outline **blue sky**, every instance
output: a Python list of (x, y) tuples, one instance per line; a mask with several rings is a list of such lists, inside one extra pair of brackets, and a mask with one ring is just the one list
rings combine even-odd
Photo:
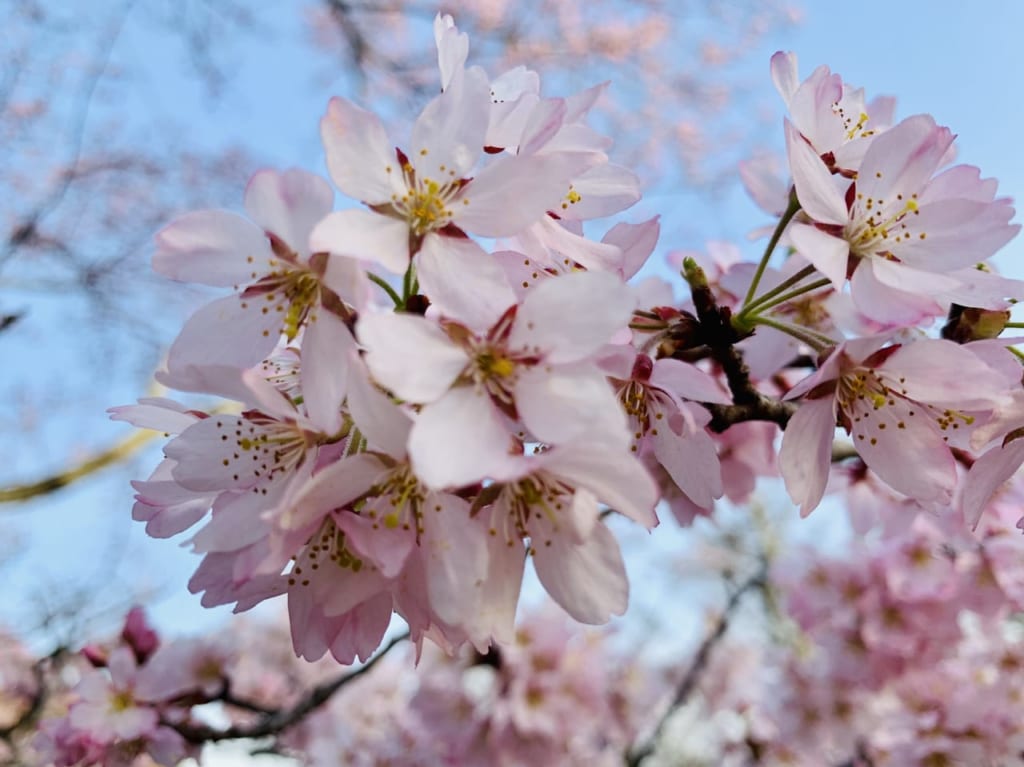
[[(744, 63), (744, 75), (763, 88), (766, 103), (775, 105), (777, 120), (766, 141), (782, 149), (782, 104), (775, 98), (768, 71), (768, 58), (777, 49), (796, 51), (802, 75), (825, 63), (851, 83), (865, 87), (868, 95), (896, 95), (898, 117), (928, 111), (958, 134), (959, 161), (981, 166), (984, 175), (999, 177), (1001, 193), (1024, 201), (1024, 154), (1020, 147), (1022, 117), (1018, 79), (1024, 71), (1024, 49), (1018, 37), (1024, 26), (1024, 3), (988, 3), (983, 14), (977, 5), (954, 2), (870, 2), (854, 4), (807, 2), (802, 24), (768, 40)], [(224, 611), (204, 612), (184, 585), (197, 560), (171, 542), (148, 540), (139, 525), (130, 522), (131, 492), (125, 472), (113, 472), (9, 513), (5, 534), (19, 536), (25, 553), (5, 566), (7, 593), (33, 600), (67, 596), (69, 579), (115, 603), (137, 589), (157, 595), (156, 616), (167, 630), (195, 630), (221, 618)], [(259, 148), (268, 163), (323, 171), (317, 125), (331, 91), (329, 76), (319, 85), (298, 79), (286, 63), (303, 52), (297, 14), (280, 13), (280, 26), (286, 42), (269, 50), (253, 44), (232, 53), (245, 97), (216, 101), (170, 78), (163, 87), (140, 94), (136, 108), (150, 110), (189, 133), (189, 140), (212, 146), (241, 137)], [(644, 213), (663, 213), (670, 237), (662, 241), (661, 249), (700, 248), (706, 239), (739, 239), (765, 219), (737, 190), (707, 201), (665, 190), (642, 203)], [(163, 38), (128, 28), (115, 55), (145, 62), (155, 76), (176, 67), (181, 52)], [(9, 597), (0, 606), (0, 618), (26, 629), (33, 606)], [(135, 380), (103, 382), (112, 404), (122, 404), (143, 393)], [(100, 444), (126, 432), (97, 413), (87, 437)], [(1024, 277), (1018, 256), (1023, 245), (1014, 241), (996, 261), (1009, 273)], [(83, 439), (81, 433), (56, 434), (52, 455), (63, 456), (67, 445)], [(158, 458), (153, 450), (135, 462), (130, 476), (143, 477)], [(744, 243), (745, 253), (754, 258), (758, 246)], [(626, 80), (612, 84), (618, 91), (629, 87)], [(827, 525), (820, 512), (811, 524)], [(643, 552), (632, 551), (638, 563)]]

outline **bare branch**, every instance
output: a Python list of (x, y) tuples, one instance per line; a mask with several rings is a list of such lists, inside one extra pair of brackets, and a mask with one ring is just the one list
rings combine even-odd
[(393, 648), (408, 638), (410, 634), (406, 632), (395, 637), (361, 667), (311, 689), (293, 706), (266, 714), (250, 725), (235, 725), (223, 730), (196, 723), (164, 723), (178, 731), (189, 743), (200, 744), (236, 739), (258, 738), (276, 735), (297, 724), (325, 703), (336, 693), (348, 684), (369, 671)]
[(711, 652), (724, 636), (729, 627), (731, 617), (745, 594), (754, 589), (763, 588), (766, 583), (766, 573), (763, 567), (758, 572), (740, 585), (731, 595), (712, 630), (700, 645), (689, 667), (680, 682), (670, 704), (659, 721), (654, 731), (645, 742), (626, 756), (625, 762), (628, 767), (638, 767), (645, 758), (653, 753), (666, 725), (672, 714), (686, 702), (695, 689), (709, 661)]
[(0, 489), (0, 503), (23, 502), (61, 489), (80, 479), (92, 474), (99, 470), (121, 462), (134, 454), (160, 433), (152, 431), (139, 431), (111, 447), (60, 473), (25, 485), (15, 485)]

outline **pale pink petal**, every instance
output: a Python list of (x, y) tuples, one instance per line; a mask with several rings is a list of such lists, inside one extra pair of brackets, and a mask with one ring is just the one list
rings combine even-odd
[(320, 308), (307, 324), (302, 340), (302, 352), (300, 372), (304, 408), (309, 419), (324, 434), (333, 435), (339, 431), (342, 423), (341, 407), (347, 388), (350, 357), (355, 348), (355, 342), (348, 328), (343, 321), (330, 311)]
[(390, 613), (392, 599), (386, 590), (389, 586), (388, 579), (368, 563), (364, 563), (359, 571), (348, 570), (343, 572), (340, 578), (334, 579), (321, 578), (316, 582), (315, 597), (327, 617), (331, 618), (344, 616), (367, 602), (378, 600), (385, 596)]
[(493, 476), (503, 476), (514, 462), (509, 452), (511, 438), (504, 421), (486, 393), (471, 386), (462, 386), (451, 390), (440, 399), (424, 407), (415, 422), (410, 435), (408, 450), (414, 472), (430, 488), (460, 487)]
[(357, 659), (364, 662), (370, 658), (382, 641), (390, 623), (392, 615), (392, 597), (387, 594), (381, 594), (363, 603), (345, 616), (345, 622), (330, 645), (330, 651), (335, 660), (344, 665), (353, 664)]
[(797, 56), (792, 52), (779, 51), (772, 55), (770, 62), (771, 77), (776, 89), (788, 107), (800, 83), (798, 75), (797, 62)]
[(538, 577), (550, 596), (575, 619), (583, 623), (597, 625), (605, 623), (614, 615), (623, 615), (628, 603), (628, 582), (618, 543), (605, 525), (599, 523), (585, 544), (573, 544), (556, 535), (550, 545), (537, 548), (533, 560)]
[(545, 470), (565, 479), (573, 485), (585, 488), (594, 494), (598, 500), (649, 529), (657, 525), (654, 507), (658, 499), (657, 485), (644, 468), (631, 453), (624, 450), (610, 449), (597, 442), (584, 442), (552, 448), (544, 457)]
[(431, 233), (426, 236), (417, 258), (417, 274), (422, 292), (430, 298), (431, 302), (444, 316), (456, 319), (472, 329), (484, 332), (495, 323), (508, 307), (517, 302), (500, 263), (472, 240)]
[(553, 266), (561, 272), (570, 271), (578, 264), (588, 269), (604, 271), (617, 271), (623, 257), (621, 249), (614, 244), (596, 241), (583, 236), (579, 222), (553, 219), (549, 216), (543, 216), (517, 236), (519, 247), (526, 252), (551, 255), (544, 260), (547, 266)]
[(846, 280), (849, 251), (849, 245), (846, 240), (830, 235), (815, 227), (803, 224), (794, 224), (788, 228), (789, 237), (799, 253), (833, 283), (837, 290), (841, 290)]
[(198, 416), (186, 411), (184, 406), (172, 400), (158, 397), (140, 398), (137, 405), (118, 406), (107, 409), (111, 420), (128, 422), (136, 427), (164, 432), (168, 434), (177, 434), (190, 426), (198, 420)]
[(425, 508), (424, 531), (421, 542), (429, 599), (433, 612), (444, 622), (457, 627), (476, 620), (488, 571), (488, 533), (480, 518), (470, 518), (469, 502), (448, 494), (433, 494), (426, 499)]
[(800, 507), (801, 515), (805, 517), (816, 508), (824, 494), (831, 465), (831, 449), (836, 427), (836, 420), (833, 398), (828, 397), (816, 400), (805, 400), (790, 419), (784, 433), (779, 456), (779, 466), (787, 491), (794, 502)]
[(797, 196), (804, 211), (817, 222), (840, 225), (845, 224), (849, 219), (847, 208), (843, 195), (837, 186), (837, 182), (815, 151), (787, 120), (786, 123), (786, 139), (790, 165)]
[(732, 400), (717, 381), (705, 372), (692, 365), (679, 360), (665, 358), (655, 361), (649, 384), (681, 398), (699, 402), (730, 404)]
[(622, 252), (620, 263), (620, 276), (625, 280), (632, 278), (643, 266), (653, 251), (660, 234), (660, 218), (656, 216), (638, 224), (620, 222), (610, 229), (602, 239), (603, 243), (617, 246)]
[(489, 85), (486, 75), (476, 66), (463, 71), (463, 76), (451, 80), (447, 89), (428, 103), (415, 122), (412, 132), (409, 159), (416, 171), (417, 182), (427, 183), (432, 181), (441, 185), (462, 179), (469, 173), (482, 153), (489, 117), (490, 104)]
[(519, 308), (509, 342), (511, 349), (535, 349), (546, 352), (546, 359), (552, 363), (574, 362), (589, 356), (610, 340), (615, 333), (627, 325), (634, 306), (634, 297), (618, 277), (603, 272), (578, 272), (545, 281), (530, 291)]
[(573, 180), (572, 189), (578, 195), (578, 199), (564, 200), (554, 211), (563, 218), (577, 220), (587, 220), (609, 216), (622, 211), (636, 203), (641, 197), (639, 178), (628, 168), (611, 163), (603, 163), (588, 170)]
[(392, 194), (404, 188), (401, 170), (382, 123), (375, 115), (338, 96), (329, 101), (327, 113), (321, 121), (320, 129), (330, 175), (340, 190), (349, 197), (371, 204), (389, 203)]
[[(409, 555), (416, 543), (416, 532), (398, 527), (389, 527), (386, 523), (382, 525), (379, 519), (395, 510), (391, 505), (392, 498), (388, 496), (373, 500), (357, 513), (341, 513), (336, 516), (338, 528), (346, 534), (346, 546), (373, 564), (385, 578), (393, 578), (399, 575)], [(375, 512), (375, 519), (366, 515), (370, 512)]]
[(857, 192), (867, 198), (893, 200), (898, 193), (908, 198), (922, 188), (938, 167), (954, 138), (948, 128), (938, 127), (931, 115), (922, 114), (909, 117), (876, 137), (865, 155), (857, 179)]
[(514, 389), (517, 412), (532, 436), (541, 442), (555, 444), (574, 439), (584, 433), (608, 434), (611, 441), (625, 445), (629, 439), (625, 415), (605, 376), (590, 366), (559, 366), (553, 369), (543, 365), (525, 368), (518, 375)]
[(755, 157), (738, 163), (738, 171), (745, 190), (760, 210), (773, 216), (780, 216), (785, 209), (788, 187), (788, 179), (781, 176), (778, 167), (779, 163), (773, 158), (765, 157)]
[(958, 287), (942, 292), (939, 298), (941, 302), (958, 303), (965, 306), (994, 309), (1004, 309), (1008, 307), (1008, 298), (1017, 301), (1024, 300), (1024, 281), (1015, 279), (1006, 278), (994, 273), (972, 268), (949, 271), (947, 275), (955, 279), (960, 283)]
[(536, 102), (529, 114), (522, 129), (522, 135), (518, 138), (519, 148), (517, 154), (521, 156), (531, 155), (547, 146), (562, 128), (565, 122), (567, 107), (565, 100), (558, 98), (547, 98)]
[(242, 298), (238, 295), (230, 295), (205, 305), (190, 317), (171, 346), (168, 355), (168, 368), (172, 373), (191, 365), (217, 365), (247, 368), (260, 362), (269, 355), (279, 341), (282, 324), (281, 314), (273, 311), (262, 313), (262, 300)]
[(366, 350), (364, 361), (377, 382), (403, 400), (418, 403), (432, 402), (444, 394), (469, 363), (466, 353), (452, 342), (439, 327), (429, 320), (419, 316), (404, 314), (377, 314), (363, 316), (357, 324), (358, 339)]
[(357, 312), (365, 310), (370, 298), (371, 288), (366, 272), (358, 259), (336, 254), (328, 254), (324, 271), (321, 277), (322, 284), (354, 308)]
[(945, 504), (950, 502), (956, 482), (956, 462), (931, 416), (918, 404), (895, 398), (892, 403), (876, 408), (866, 403), (850, 412), (853, 422), (851, 435), (855, 449), (867, 465), (889, 486), (923, 504)]
[(290, 169), (282, 173), (270, 170), (259, 171), (250, 180), (245, 193), (245, 206), (250, 218), (266, 231), (276, 235), (294, 250), (303, 255), (308, 243), (309, 235), (316, 223), (330, 212), (333, 206), (334, 193), (328, 183), (319, 176), (297, 169)]
[(201, 283), (221, 287), (244, 285), (271, 271), (275, 257), (265, 234), (259, 227), (238, 214), (220, 210), (204, 210), (185, 214), (175, 219), (156, 234), (157, 249), (153, 257), (153, 270), (175, 280)]
[(452, 214), (454, 223), (469, 232), (486, 237), (504, 237), (513, 236), (551, 210), (556, 209), (563, 193), (572, 179), (594, 163), (594, 159), (583, 153), (559, 153), (529, 156), (524, 158), (512, 156), (500, 159), (484, 168), (463, 190), (454, 204)]
[(378, 457), (368, 453), (362, 453), (347, 457), (323, 469), (304, 485), (275, 519), (276, 524), (285, 529), (297, 529), (305, 527), (320, 519), (336, 508), (341, 508), (363, 495), (390, 471)]
[(487, 535), (486, 541), (488, 548), (488, 573), (479, 598), (478, 610), (469, 624), (465, 627), (477, 649), (488, 646), (492, 640), (501, 643), (514, 642), (514, 622), (525, 566), (525, 554), (523, 546), (516, 543), (509, 545), (503, 537)]
[[(881, 280), (879, 274), (887, 276), (893, 274), (892, 263), (883, 259), (873, 258), (861, 262), (855, 270), (851, 282), (851, 296), (856, 307), (868, 317), (879, 322), (899, 326), (910, 326), (918, 323), (925, 318), (937, 316), (944, 312), (943, 308), (931, 297), (914, 292), (916, 282), (900, 282), (907, 290), (896, 288)], [(914, 270), (915, 276), (923, 273)]]
[(196, 422), (164, 447), (164, 455), (178, 462), (172, 469), (173, 478), (188, 490), (206, 491), (248, 488), (262, 480), (258, 473), (261, 464), (252, 460), (252, 455), (264, 455), (267, 448), (255, 439), (257, 435), (249, 422), (237, 416), (215, 415)]
[(879, 368), (899, 380), (902, 394), (910, 399), (965, 410), (989, 408), (1008, 399), (1008, 386), (1006, 380), (1000, 376), (967, 347), (940, 339), (922, 339), (901, 345)]
[[(275, 506), (286, 488), (287, 482), (268, 482), (249, 491), (238, 494), (225, 503), (217, 502), (210, 520), (191, 540), (193, 551), (200, 553), (236, 551), (270, 535), (271, 525), (261, 518), (262, 511)], [(253, 490), (267, 490), (266, 494)]]
[(467, 34), (459, 31), (450, 15), (438, 13), (434, 21), (434, 31), (435, 43), (438, 53), (438, 61), (442, 91), (447, 88), (455, 74), (463, 69), (468, 55), (468, 49), (469, 43)]
[(1014, 475), (1024, 461), (1024, 439), (1017, 439), (1004, 446), (999, 446), (987, 452), (974, 462), (965, 478), (959, 505), (962, 509), (965, 521), (972, 529), (976, 529), (986, 507), (992, 497), (1003, 484)]
[(363, 364), (362, 360), (358, 358), (350, 361), (351, 369), (347, 405), (354, 422), (368, 442), (370, 449), (379, 449), (398, 460), (402, 460), (406, 454), (406, 446), (412, 421), (408, 415), (385, 395), (374, 387)]
[[(655, 455), (679, 489), (683, 491), (694, 504), (705, 509), (713, 508), (716, 499), (722, 497), (723, 491), (721, 468), (713, 440), (702, 430), (682, 435), (676, 434), (666, 423), (660, 422), (650, 431)], [(655, 413), (665, 412), (659, 409)]]
[(409, 266), (409, 228), (406, 221), (361, 209), (350, 209), (331, 213), (319, 222), (310, 235), (310, 249), (315, 252), (323, 252), (360, 259), (378, 264), (395, 274), (403, 274)]

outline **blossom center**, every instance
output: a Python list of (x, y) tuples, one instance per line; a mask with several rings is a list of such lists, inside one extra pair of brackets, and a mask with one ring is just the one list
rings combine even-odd
[(282, 315), (282, 331), (290, 342), (298, 335), (299, 331), (310, 315), (311, 310), (320, 302), (321, 286), (319, 278), (306, 268), (289, 266), (268, 274), (244, 290), (241, 295), (243, 309), (248, 309), (248, 302), (261, 297), (266, 303), (260, 308), (264, 316), (272, 311)]
[(538, 545), (551, 546), (551, 539), (542, 528), (548, 524), (548, 532), (557, 533), (560, 526), (560, 519), (567, 505), (571, 503), (574, 490), (564, 482), (541, 472), (530, 475), (515, 482), (504, 485), (494, 506), (489, 533), (493, 536), (501, 535), (509, 545), (526, 537), (531, 538), (531, 553)]
[(890, 249), (916, 236), (920, 239), (926, 239), (926, 233), (922, 231), (912, 232), (910, 225), (912, 217), (920, 214), (916, 193), (906, 200), (902, 194), (898, 194), (895, 202), (888, 203), (882, 198), (877, 199), (858, 193), (852, 213), (854, 223), (847, 227), (846, 236), (852, 251), (858, 256), (877, 256), (897, 260)]
[(373, 521), (374, 530), (381, 526), (389, 530), (401, 529), (407, 531), (415, 529), (417, 541), (423, 532), (423, 512), (426, 493), (418, 478), (412, 473), (409, 466), (405, 464), (393, 471), (377, 486), (371, 491), (376, 497), (359, 509), (359, 513), (364, 514)]

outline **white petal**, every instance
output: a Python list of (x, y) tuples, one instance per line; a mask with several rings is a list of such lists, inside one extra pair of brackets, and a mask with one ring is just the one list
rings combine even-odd
[(545, 470), (567, 480), (573, 485), (585, 488), (594, 494), (599, 501), (648, 528), (654, 527), (658, 522), (653, 510), (658, 498), (657, 485), (633, 454), (627, 451), (608, 447), (598, 442), (591, 441), (557, 447), (542, 456)]
[(604, 524), (598, 524), (585, 544), (575, 545), (556, 535), (550, 546), (541, 545), (533, 558), (535, 569), (540, 580), (551, 597), (574, 618), (583, 623), (595, 625), (606, 623), (612, 616), (623, 614), (628, 604), (628, 582), (618, 543)]
[(403, 274), (409, 266), (409, 228), (405, 221), (360, 209), (350, 209), (332, 213), (326, 217), (314, 228), (310, 237), (310, 249), (315, 252), (321, 251), (376, 263), (395, 274)]
[(362, 362), (358, 358), (351, 361), (350, 378), (347, 404), (356, 425), (367, 439), (371, 449), (379, 449), (398, 460), (404, 459), (406, 452), (406, 446), (412, 423), (411, 419), (402, 409), (374, 387)]
[(849, 220), (846, 203), (831, 173), (813, 149), (787, 120), (786, 125), (786, 138), (789, 161), (797, 195), (803, 209), (811, 218), (818, 222), (832, 224), (846, 224)]
[(157, 249), (153, 257), (153, 270), (175, 280), (227, 287), (246, 284), (271, 271), (275, 257), (265, 234), (259, 227), (237, 214), (220, 210), (208, 210), (188, 213), (175, 219), (156, 234)]
[(629, 442), (626, 417), (605, 376), (590, 366), (560, 366), (552, 369), (543, 364), (523, 370), (519, 375), (514, 390), (517, 412), (530, 433), (538, 440), (550, 444), (557, 444), (574, 439), (585, 433), (606, 433), (611, 441), (624, 446)]
[(336, 97), (329, 102), (327, 113), (321, 121), (320, 129), (330, 175), (341, 191), (350, 197), (371, 204), (385, 203), (390, 201), (402, 174), (382, 123), (376, 116), (344, 99)]
[(250, 217), (266, 231), (274, 233), (294, 250), (305, 256), (309, 235), (316, 223), (330, 212), (333, 206), (334, 193), (328, 183), (317, 175), (298, 169), (291, 169), (281, 173), (269, 170), (260, 171), (253, 176), (247, 187), (245, 195), (245, 207)]
[(462, 386), (451, 390), (439, 400), (424, 407), (413, 425), (409, 441), (409, 455), (415, 474), (430, 488), (459, 487), (494, 476), (504, 476), (514, 462), (508, 451), (512, 440), (504, 421), (487, 394), (470, 386)]
[(341, 410), (347, 387), (350, 356), (355, 347), (355, 342), (348, 328), (340, 318), (321, 307), (308, 323), (302, 339), (302, 352), (300, 372), (304, 407), (309, 418), (324, 434), (333, 435), (340, 429), (342, 421)]
[(828, 234), (812, 226), (797, 223), (789, 228), (789, 237), (799, 253), (833, 283), (837, 290), (842, 290), (846, 279), (850, 246), (846, 240)]
[(787, 491), (794, 502), (800, 506), (802, 516), (806, 516), (816, 508), (824, 494), (831, 465), (831, 450), (836, 427), (836, 420), (833, 398), (828, 397), (820, 399), (804, 401), (790, 419), (785, 431), (779, 455), (779, 466)]
[(427, 498), (425, 506), (424, 533), (421, 542), (430, 603), (433, 610), (443, 622), (456, 626), (461, 626), (476, 619), (488, 570), (488, 533), (481, 520), (470, 518), (469, 504), (458, 497), (446, 494), (433, 494)]
[(442, 185), (450, 181), (461, 179), (469, 173), (482, 153), (489, 117), (490, 106), (489, 85), (486, 75), (479, 68), (473, 67), (464, 71), (460, 77), (453, 79), (449, 88), (429, 102), (418, 117), (412, 131), (409, 158), (415, 169), (418, 182), (433, 181)]
[(466, 326), (479, 331), (485, 331), (497, 321), (508, 307), (517, 302), (500, 263), (470, 239), (444, 236), (432, 233), (426, 236), (417, 258), (417, 273), (422, 291), (444, 316), (462, 321)]
[(544, 281), (530, 291), (519, 308), (509, 342), (510, 349), (527, 349), (545, 352), (546, 360), (553, 363), (573, 362), (588, 357), (610, 340), (615, 333), (627, 325), (634, 306), (633, 295), (620, 279), (608, 273), (596, 272), (579, 272)]
[(379, 314), (363, 316), (359, 321), (356, 328), (359, 341), (366, 349), (364, 360), (376, 381), (403, 400), (416, 403), (432, 402), (442, 396), (449, 388), (469, 362), (466, 353), (452, 342), (438, 326), (423, 317), (406, 314)]
[(246, 368), (261, 362), (274, 348), (279, 340), (282, 324), (281, 313), (273, 310), (263, 313), (266, 302), (260, 296), (245, 300), (236, 294), (209, 303), (191, 316), (169, 350), (168, 366), (172, 373), (189, 365), (219, 365)]

